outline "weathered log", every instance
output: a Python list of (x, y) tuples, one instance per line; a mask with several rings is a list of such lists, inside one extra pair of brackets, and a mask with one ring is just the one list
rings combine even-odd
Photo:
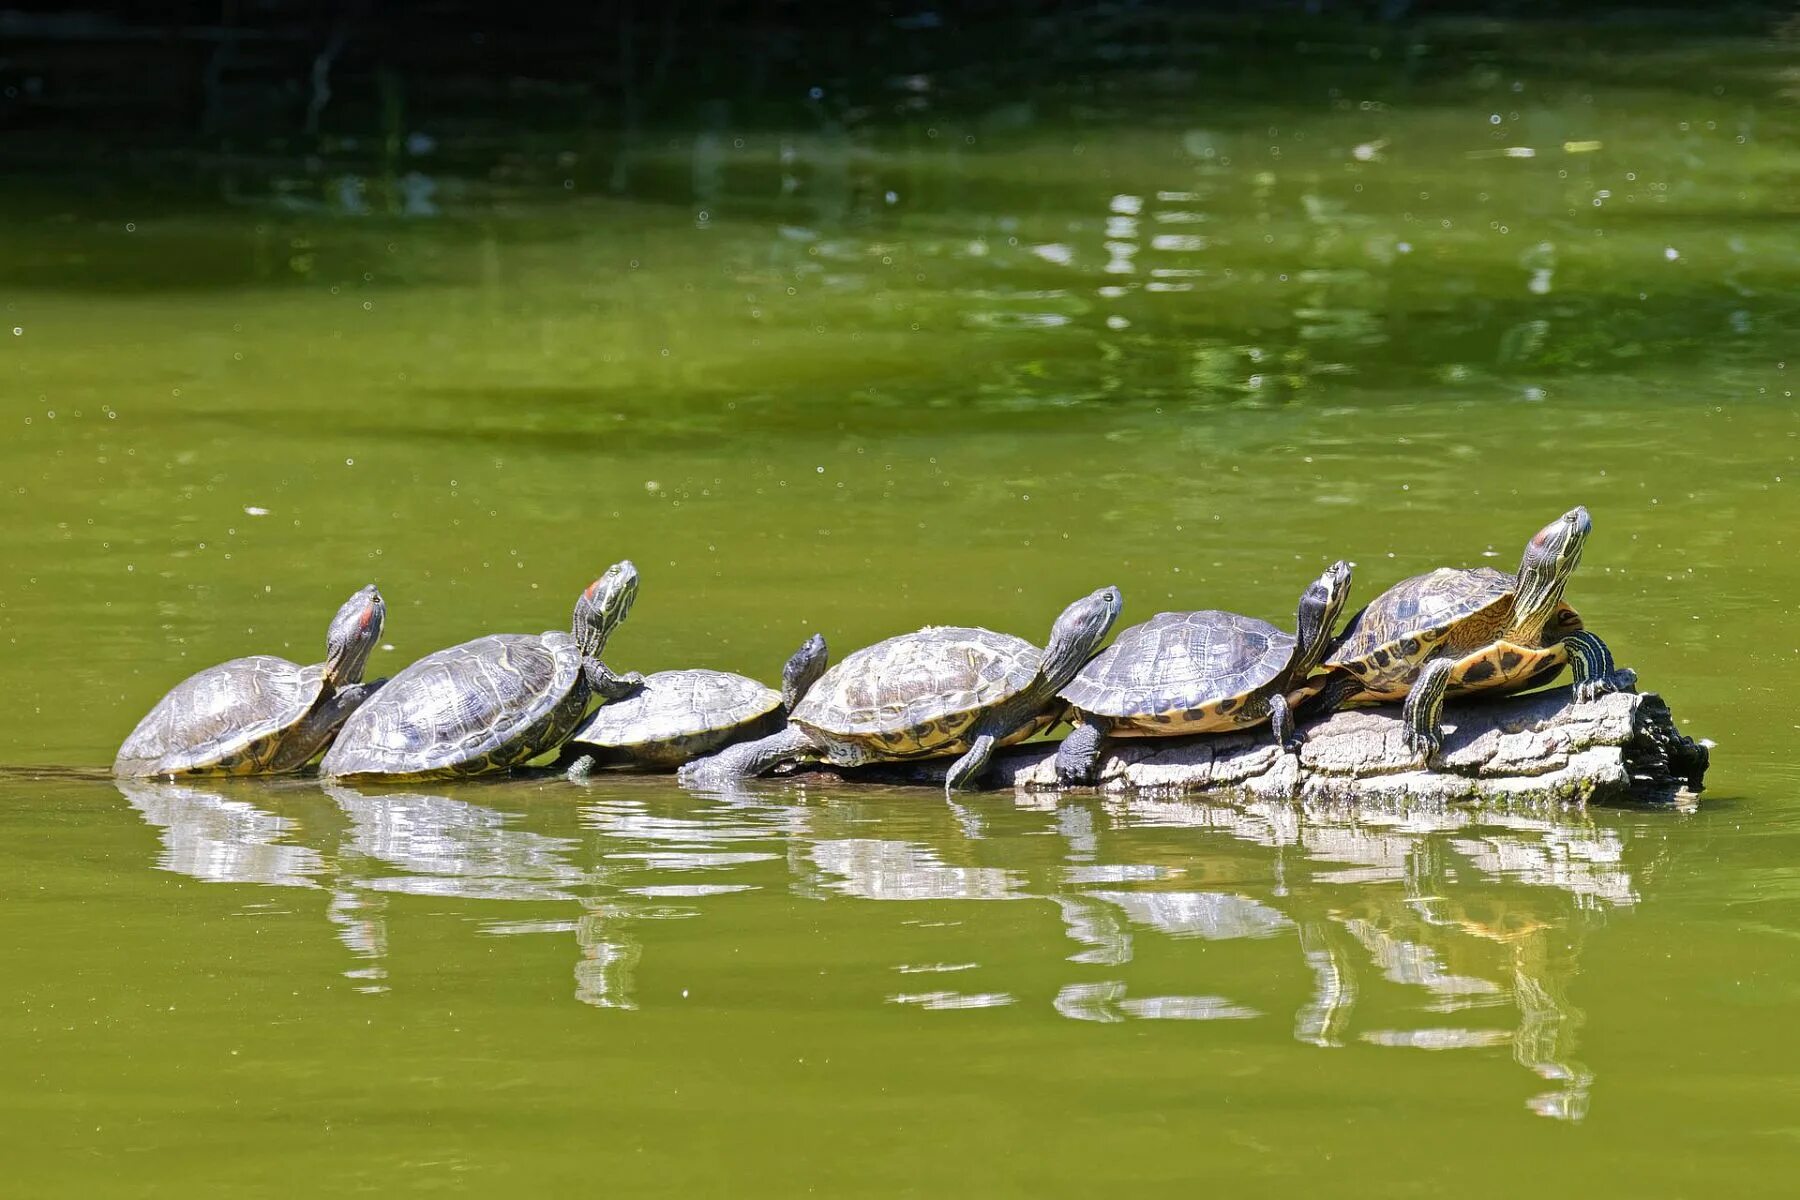
[[(1494, 700), (1469, 700), (1445, 706), (1443, 748), (1429, 770), (1422, 769), (1404, 742), (1398, 706), (1342, 711), (1301, 726), (1307, 740), (1297, 755), (1278, 750), (1266, 730), (1173, 739), (1125, 739), (1110, 742), (1099, 773), (1100, 790), (1163, 789), (1263, 799), (1310, 801), (1518, 801), (1564, 803), (1669, 803), (1682, 793), (1701, 791), (1710, 749), (1677, 731), (1666, 703), (1656, 693), (1615, 693), (1588, 703), (1576, 703), (1569, 687)], [(1038, 742), (1009, 748), (997, 755), (990, 784), (1028, 790), (1055, 789), (1054, 744)], [(949, 759), (834, 771), (844, 779), (941, 785)]]

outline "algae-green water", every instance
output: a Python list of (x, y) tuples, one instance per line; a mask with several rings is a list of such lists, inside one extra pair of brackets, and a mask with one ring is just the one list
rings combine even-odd
[[(1566, 43), (1554, 29), (1482, 58), (1434, 60), (1408, 84), (1327, 63), (1131, 89), (869, 121), (705, 122), (644, 138), (623, 186), (580, 146), (523, 179), (459, 175), (422, 154), (405, 177), (238, 185), (205, 202), (117, 185), (16, 190), (0, 233), (0, 695), (0, 891), (5, 907), (0, 1142), (12, 1195), (233, 1196), (305, 1193), (1054, 1195), (1190, 1184), (1247, 1194), (1768, 1194), (1800, 1153), (1800, 815), (1795, 798), (1800, 419), (1794, 401), (1800, 248), (1791, 45), (1750, 37)], [(1130, 621), (1166, 608), (1227, 607), (1287, 624), (1302, 587), (1335, 557), (1356, 563), (1356, 600), (1436, 564), (1512, 566), (1533, 530), (1580, 502), (1596, 526), (1568, 598), (1714, 755), (1705, 794), (1679, 809), (1315, 812), (1154, 797), (1024, 797), (771, 783), (722, 799), (649, 777), (341, 789), (311, 781), (114, 785), (104, 768), (139, 715), (190, 671), (247, 652), (318, 661), (336, 603), (372, 580), (390, 604), (377, 673), (479, 633), (564, 627), (577, 590), (615, 558), (633, 558), (644, 584), (607, 657), (621, 671), (704, 664), (767, 677), (815, 629), (840, 652), (928, 622), (981, 624), (1039, 640), (1070, 599), (1117, 583)]]

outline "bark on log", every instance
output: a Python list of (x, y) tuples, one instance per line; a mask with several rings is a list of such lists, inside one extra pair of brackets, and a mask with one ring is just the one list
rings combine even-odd
[[(1308, 740), (1297, 755), (1278, 751), (1266, 730), (1173, 739), (1128, 739), (1109, 742), (1100, 777), (1100, 790), (1158, 789), (1294, 801), (1520, 801), (1538, 803), (1669, 803), (1681, 792), (1700, 792), (1709, 762), (1709, 747), (1678, 733), (1667, 705), (1656, 693), (1615, 693), (1586, 704), (1575, 702), (1569, 687), (1493, 700), (1467, 700), (1445, 705), (1443, 748), (1430, 770), (1422, 770), (1404, 744), (1399, 706), (1342, 711), (1302, 726)], [(998, 753), (989, 784), (1027, 790), (1055, 790), (1054, 744), (1038, 742), (1009, 748)], [(941, 785), (949, 759), (836, 771), (844, 779)]]

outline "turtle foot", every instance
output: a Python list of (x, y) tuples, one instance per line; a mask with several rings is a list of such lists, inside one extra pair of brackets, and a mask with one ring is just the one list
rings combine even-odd
[(1084, 722), (1076, 725), (1058, 748), (1055, 758), (1056, 779), (1060, 787), (1087, 787), (1095, 784), (1100, 774), (1103, 731), (1092, 723)]
[(1441, 749), (1442, 741), (1437, 733), (1425, 733), (1408, 727), (1404, 732), (1406, 746), (1418, 757), (1421, 768), (1429, 768), (1432, 760)]
[(1095, 771), (1085, 766), (1065, 766), (1060, 760), (1056, 765), (1057, 783), (1063, 787), (1088, 787), (1094, 784)]
[(1637, 674), (1630, 668), (1619, 668), (1604, 676), (1585, 680), (1576, 685), (1575, 691), (1577, 700), (1583, 703), (1592, 702), (1607, 694), (1615, 692), (1636, 692)]

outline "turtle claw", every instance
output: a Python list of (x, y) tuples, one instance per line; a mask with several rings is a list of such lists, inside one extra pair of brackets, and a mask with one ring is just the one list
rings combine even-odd
[(1435, 733), (1426, 733), (1409, 727), (1403, 731), (1406, 745), (1420, 760), (1422, 767), (1429, 767), (1431, 761), (1441, 749), (1442, 743), (1441, 737)]
[(1078, 769), (1067, 769), (1059, 762), (1056, 767), (1057, 783), (1062, 788), (1092, 786), (1093, 778), (1087, 773)]
[(1583, 680), (1575, 687), (1577, 701), (1584, 703), (1592, 702), (1607, 694), (1615, 692), (1636, 692), (1637, 676), (1635, 671), (1629, 668), (1619, 668), (1602, 677)]

